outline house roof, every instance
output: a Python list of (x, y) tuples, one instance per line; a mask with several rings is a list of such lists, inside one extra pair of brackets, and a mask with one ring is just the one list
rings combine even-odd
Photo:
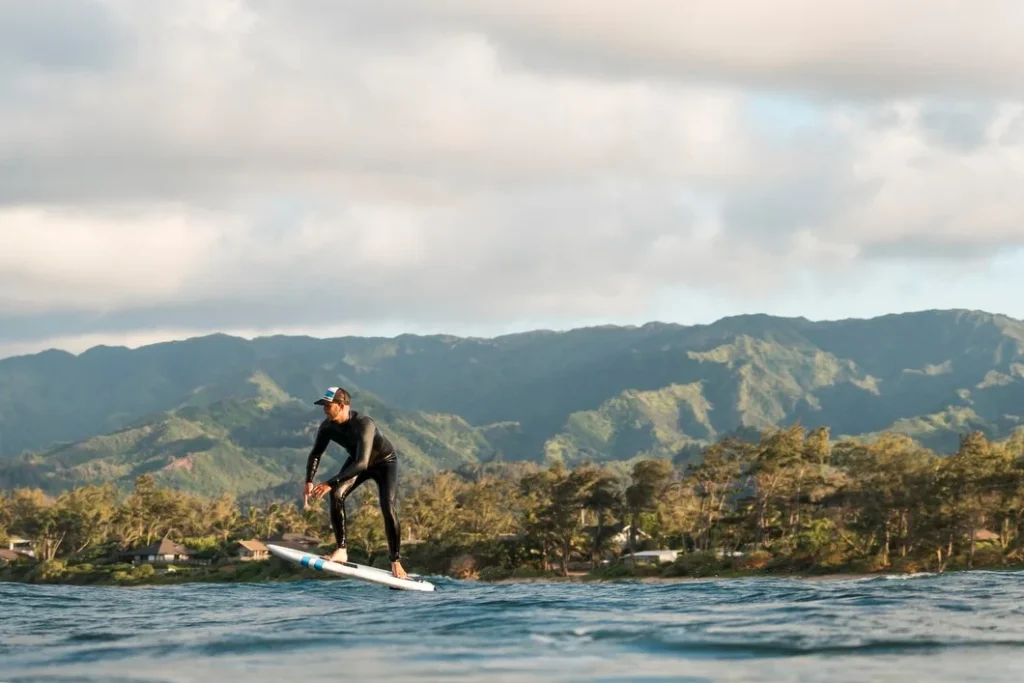
[(131, 555), (191, 555), (195, 552), (165, 537), (158, 543), (143, 547), (130, 550), (125, 553)]
[(622, 556), (623, 560), (630, 557), (644, 558), (642, 557), (666, 557), (670, 556), (674, 558), (679, 555), (681, 551), (668, 549), (656, 550), (638, 551), (634, 553), (628, 553)]
[(242, 540), (238, 542), (240, 546), (252, 552), (266, 552), (267, 548), (264, 543), (255, 539), (250, 540)]
[(13, 562), (24, 556), (18, 552), (5, 549), (0, 549), (0, 560), (4, 560), (8, 562)]

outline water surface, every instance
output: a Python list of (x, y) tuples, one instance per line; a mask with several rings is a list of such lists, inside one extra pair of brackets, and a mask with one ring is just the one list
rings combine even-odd
[(1024, 681), (1024, 573), (974, 572), (943, 575), (818, 581), (768, 578), (662, 583), (628, 582), (597, 584), (555, 583), (488, 584), (437, 579), (437, 593), (401, 592), (353, 581), (308, 581), (279, 584), (198, 584), (128, 588), (0, 584), (0, 681), (197, 681), (244, 677), (246, 681), (327, 680), (447, 681), (476, 680), (539, 683), (543, 681)]

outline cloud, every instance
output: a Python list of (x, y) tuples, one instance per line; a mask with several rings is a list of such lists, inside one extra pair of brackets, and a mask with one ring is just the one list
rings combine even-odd
[(924, 133), (934, 142), (960, 152), (971, 152), (987, 142), (989, 128), (998, 114), (997, 107), (991, 102), (942, 103), (938, 102), (927, 104), (920, 113), (920, 122)]
[(32, 0), (5, 0), (0, 10), (0, 73), (28, 76), (40, 69), (55, 72), (67, 71), (74, 72), (101, 70), (114, 66), (117, 60), (130, 46), (130, 35), (119, 26), (116, 18), (99, 3), (86, 0), (51, 0), (44, 5)]
[[(421, 21), (424, 16), (458, 31), (484, 33), (501, 46), (508, 62), (593, 76), (652, 77), (698, 83), (731, 83), (739, 87), (807, 92), (829, 97), (929, 97), (941, 92), (1000, 97), (1021, 97), (1020, 83), (1024, 80), (1024, 56), (1019, 49), (1019, 27), (1024, 20), (1024, 6), (1013, 0), (952, 1), (939, 4), (925, 0), (906, 0), (898, 4), (876, 0), (821, 3), (814, 0), (781, 0), (769, 3), (752, 0), (634, 0), (564, 0), (556, 5), (538, 0), (521, 0), (512, 8), (498, 0), (425, 0), (408, 21)], [(411, 3), (393, 0), (377, 3), (392, 21), (400, 21)]]
[(948, 3), (927, 13), (923, 4), (835, 3), (689, 3), (685, 14), (668, 2), (561, 4), (558, 10), (527, 0), (510, 12), (490, 0), (354, 3), (66, 1), (65, 14), (77, 19), (73, 40), (64, 41), (65, 26), (21, 3), (0, 5), (0, 26), (16, 26), (18, 40), (0, 51), (0, 205), (0, 339), (23, 348), (34, 340), (161, 329), (263, 329), (365, 324), (468, 326), (514, 319), (548, 320), (632, 318), (678, 288), (744, 301), (790, 295), (817, 280), (856, 282), (864, 262), (942, 258), (981, 263), (1022, 245), (1023, 200), (1016, 199), (1024, 153), (1020, 50), (1008, 48), (1019, 3)]

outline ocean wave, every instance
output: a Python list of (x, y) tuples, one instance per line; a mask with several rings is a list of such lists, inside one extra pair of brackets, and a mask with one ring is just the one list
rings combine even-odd
[(771, 662), (787, 661), (792, 668), (809, 659), (829, 667), (799, 669), (801, 681), (856, 680), (840, 663), (857, 661), (858, 671), (871, 671), (876, 661), (935, 680), (964, 680), (976, 674), (982, 661), (988, 680), (1021, 680), (1020, 652), (1024, 645), (1024, 583), (1012, 571), (907, 576), (917, 580), (876, 577), (817, 582), (777, 578), (678, 583), (508, 583), (449, 582), (446, 593), (404, 593), (347, 581), (217, 585), (187, 584), (138, 589), (0, 584), (4, 615), (0, 622), (0, 654), (5, 664), (0, 680), (39, 680), (61, 676), (83, 680), (111, 680), (127, 672), (151, 680), (170, 680), (177, 665), (203, 672), (201, 679), (223, 678), (244, 670), (248, 680), (288, 677), (371, 677), (407, 681), (499, 678), (510, 681), (630, 679), (629, 665), (648, 676), (708, 680), (770, 680)]

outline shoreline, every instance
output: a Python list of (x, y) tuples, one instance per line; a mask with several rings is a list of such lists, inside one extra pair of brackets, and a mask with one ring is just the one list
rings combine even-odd
[[(1022, 565), (996, 567), (948, 568), (941, 572), (920, 571), (916, 572), (889, 571), (867, 572), (829, 572), (825, 573), (744, 571), (712, 573), (704, 576), (691, 576), (629, 575), (603, 576), (580, 572), (571, 573), (567, 576), (550, 575), (534, 576), (509, 576), (490, 578), (475, 576), (463, 577), (417, 572), (431, 577), (476, 584), (600, 584), (623, 583), (666, 584), (759, 579), (789, 579), (814, 582), (849, 581), (885, 577), (910, 579), (914, 577), (980, 571), (1005, 571), (1016, 572), (1024, 570)], [(217, 584), (270, 583), (287, 583), (306, 580), (337, 581), (352, 580), (309, 570), (261, 572), (252, 576), (236, 576), (233, 568), (220, 572), (177, 570), (173, 572), (113, 573), (105, 571), (64, 571), (47, 575), (40, 575), (30, 569), (19, 576), (8, 571), (0, 571), (0, 583), (122, 587), (126, 588), (194, 583)]]
[[(532, 577), (485, 580), (474, 578), (459, 579), (442, 575), (428, 577), (481, 585), (542, 584), (598, 584), (602, 585), (619, 583), (674, 584), (725, 581), (739, 581), (755, 579), (786, 579), (813, 582), (848, 581), (887, 577), (911, 578), (915, 576), (938, 576), (938, 573), (918, 572), (912, 574), (900, 573), (803, 575), (799, 574), (754, 574), (739, 576), (675, 577), (633, 577), (597, 578), (557, 577)], [(49, 585), (65, 585), (69, 586), (134, 588), (157, 586), (168, 586), (197, 583), (206, 584), (281, 584), (312, 580), (335, 581), (357, 581), (343, 577), (318, 577), (306, 576), (253, 580), (228, 580), (209, 577), (183, 577), (172, 580), (143, 580), (133, 581), (101, 580), (97, 581), (51, 580), (36, 581), (0, 578), (0, 584)]]
[[(594, 567), (583, 564), (571, 565), (566, 576), (560, 575), (558, 565), (544, 569), (529, 565), (510, 567), (492, 564), (481, 567), (462, 561), (445, 561), (429, 555), (411, 558), (405, 567), (410, 573), (447, 581), (480, 584), (532, 584), (545, 583), (600, 584), (628, 582), (654, 585), (751, 579), (785, 579), (816, 582), (856, 581), (880, 577), (902, 579), (951, 573), (986, 571), (1017, 572), (1024, 570), (1024, 562), (1015, 557), (996, 562), (977, 562), (970, 568), (965, 558), (959, 558), (941, 568), (925, 562), (899, 562), (889, 566), (863, 559), (845, 563), (825, 563), (815, 565), (801, 558), (778, 557), (767, 563), (737, 562), (694, 555), (688, 556), (688, 561), (656, 565), (648, 563), (619, 563)], [(0, 566), (0, 583), (23, 583), (63, 585), (142, 586), (190, 583), (278, 583), (307, 580), (332, 581), (346, 578), (308, 568), (274, 557), (258, 561), (233, 561), (226, 558), (216, 562), (148, 563), (111, 562), (108, 558), (96, 557), (69, 561), (60, 559), (42, 561), (25, 559)]]

